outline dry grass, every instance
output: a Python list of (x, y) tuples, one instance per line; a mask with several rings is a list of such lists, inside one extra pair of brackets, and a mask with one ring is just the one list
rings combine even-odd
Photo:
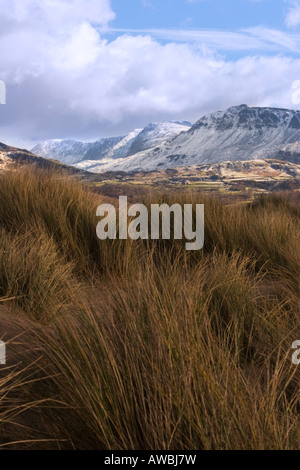
[[(96, 236), (96, 208), (102, 198), (90, 192), (77, 182), (53, 173), (25, 170), (3, 175), (0, 182), (0, 262), (1, 296), (15, 298), (9, 302), (12, 310), (17, 306), (34, 323), (32, 343), (39, 356), (37, 377), (14, 390), (12, 372), (1, 371), (0, 397), (16, 399), (26, 423), (27, 408), (41, 417), (43, 442), (31, 436), (31, 445), (37, 448), (115, 449), (296, 449), (300, 447), (299, 424), (299, 395), (300, 369), (291, 362), (291, 343), (300, 337), (299, 302), (299, 208), (284, 197), (267, 196), (249, 205), (223, 206), (216, 198), (191, 195), (145, 197), (144, 203), (158, 202), (205, 203), (205, 243), (202, 251), (185, 252), (184, 240), (158, 241), (99, 241)], [(14, 427), (10, 425), (10, 441), (22, 440), (17, 419)], [(8, 419), (7, 410), (0, 408), (0, 431)], [(28, 433), (24, 431), (24, 443), (14, 444), (18, 448), (28, 444)], [(13, 374), (19, 374), (20, 368), (15, 368)]]

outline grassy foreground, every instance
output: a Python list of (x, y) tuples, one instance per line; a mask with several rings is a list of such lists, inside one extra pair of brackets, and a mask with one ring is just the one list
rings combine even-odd
[(205, 203), (205, 242), (202, 251), (186, 252), (183, 240), (159, 241), (99, 241), (96, 236), (96, 208), (103, 199), (78, 182), (55, 173), (24, 169), (0, 175), (0, 338), (7, 343), (7, 366), (0, 366), (0, 448), (77, 449), (300, 449), (300, 367), (291, 363), (292, 343), (300, 337), (299, 296), (299, 244), (300, 208), (281, 196), (272, 195), (261, 197), (250, 204), (224, 206), (220, 201), (210, 196), (184, 194), (177, 196), (147, 196), (143, 203)]

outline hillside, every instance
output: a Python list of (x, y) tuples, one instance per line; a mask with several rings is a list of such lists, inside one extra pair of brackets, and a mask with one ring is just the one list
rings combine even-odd
[(88, 176), (90, 180), (92, 176), (91, 174), (71, 166), (63, 164), (58, 161), (52, 159), (48, 159), (38, 156), (31, 152), (25, 149), (21, 149), (10, 146), (0, 142), (0, 173), (4, 172), (8, 170), (13, 170), (22, 166), (26, 166), (31, 165), (36, 167), (36, 168), (48, 170), (61, 170), (65, 171), (68, 175), (77, 175), (83, 177)]
[[(164, 189), (174, 190), (179, 189), (187, 185), (192, 189), (199, 191), (219, 191), (229, 193), (233, 191), (243, 191), (247, 200), (247, 190), (255, 190), (255, 192), (268, 191), (297, 190), (300, 186), (300, 165), (286, 161), (272, 159), (244, 161), (228, 161), (209, 164), (192, 165), (173, 168), (159, 168), (147, 171), (142, 170), (128, 171), (107, 171), (97, 172), (97, 165), (93, 165), (88, 171), (64, 164), (57, 161), (39, 157), (28, 151), (15, 148), (0, 143), (0, 173), (23, 166), (33, 165), (38, 168), (62, 170), (69, 175), (73, 175), (95, 187), (106, 185), (104, 192), (108, 197), (120, 191), (126, 191), (124, 184), (131, 187), (130, 191), (139, 194), (143, 186), (155, 186)], [(120, 189), (113, 188), (113, 184), (118, 184)]]
[[(165, 169), (159, 169), (146, 172), (142, 171), (128, 172), (107, 172), (99, 174), (105, 186), (100, 187), (98, 191), (107, 196), (128, 192), (131, 194), (134, 188), (137, 195), (145, 187), (154, 187), (158, 190), (173, 192), (187, 188), (192, 191), (201, 192), (210, 192), (227, 197), (234, 197), (238, 200), (251, 200), (257, 193), (280, 191), (293, 191), (296, 199), (300, 188), (300, 165), (273, 159), (266, 160), (238, 161), (230, 161), (212, 164), (207, 164)], [(96, 182), (96, 175), (92, 174), (95, 182)]]

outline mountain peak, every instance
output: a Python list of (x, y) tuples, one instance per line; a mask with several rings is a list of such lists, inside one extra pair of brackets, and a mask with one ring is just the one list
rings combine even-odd
[(189, 132), (193, 133), (196, 130), (202, 127), (213, 128), (218, 131), (226, 131), (233, 128), (244, 128), (250, 130), (269, 128), (285, 128), (300, 129), (300, 111), (295, 111), (286, 109), (266, 107), (260, 107), (250, 106), (246, 104), (231, 107), (223, 111), (218, 111), (204, 116), (192, 126)]

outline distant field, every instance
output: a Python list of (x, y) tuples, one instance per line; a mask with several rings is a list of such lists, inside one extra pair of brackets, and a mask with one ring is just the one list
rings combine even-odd
[[(141, 182), (122, 182), (115, 180), (112, 181), (106, 180), (100, 183), (92, 183), (90, 187), (92, 191), (104, 196), (115, 199), (122, 195), (126, 195), (131, 202), (139, 202), (141, 198), (150, 193), (151, 195), (161, 194), (170, 195), (179, 194), (210, 195), (217, 198), (225, 204), (235, 204), (239, 202), (249, 202), (253, 201), (258, 197), (264, 194), (278, 194), (286, 197), (296, 203), (300, 203), (300, 189), (287, 189), (283, 190), (279, 188), (277, 191), (271, 191), (257, 187), (249, 187), (245, 184), (239, 182), (232, 186), (217, 182), (200, 182), (196, 184), (182, 185), (158, 184), (154, 185)], [(296, 185), (286, 186), (291, 188), (296, 187)]]
[(259, 194), (278, 193), (285, 192), (300, 202), (300, 165), (274, 160), (253, 160), (242, 162), (225, 162), (218, 164), (176, 168), (146, 172), (135, 172), (131, 173), (119, 172), (111, 172), (98, 174), (89, 174), (87, 178), (93, 188), (97, 188), (97, 192), (110, 196), (117, 196), (125, 191), (129, 197), (139, 197), (147, 192), (155, 193), (160, 192), (168, 194), (189, 193), (209, 193), (216, 195), (224, 201), (233, 202), (242, 201), (240, 202), (253, 201)]

